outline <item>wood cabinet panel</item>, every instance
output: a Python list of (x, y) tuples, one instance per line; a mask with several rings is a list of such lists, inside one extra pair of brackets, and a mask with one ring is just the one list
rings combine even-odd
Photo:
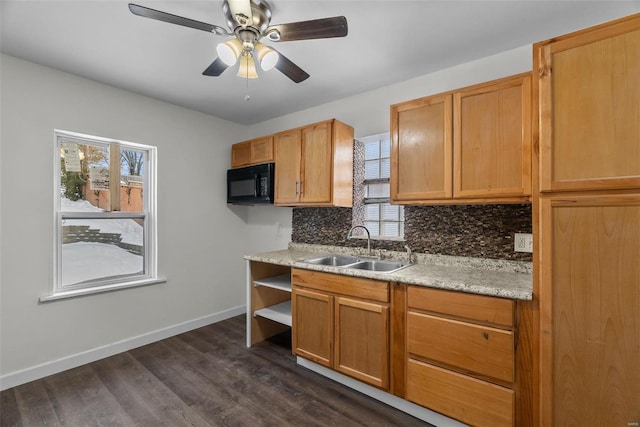
[(452, 94), (443, 94), (391, 106), (391, 155), (390, 196), (392, 201), (399, 202), (434, 199), (450, 198), (452, 194), (452, 139), (451, 130), (452, 108)]
[(275, 205), (284, 206), (333, 206), (352, 207), (353, 189), (353, 128), (336, 120), (330, 120), (278, 133), (274, 138), (275, 176)]
[(337, 296), (335, 302), (335, 369), (364, 382), (383, 389), (388, 389), (389, 385), (389, 307), (385, 304), (374, 303)]
[(640, 345), (640, 216), (640, 194), (628, 195), (555, 197), (541, 199), (541, 228), (542, 256), (540, 266), (542, 282), (540, 291), (541, 307), (541, 406), (548, 409), (542, 422), (551, 425), (631, 425), (640, 422), (640, 359), (638, 352)]
[(510, 383), (514, 381), (514, 337), (512, 332), (489, 327), (412, 312), (408, 312), (407, 321), (407, 350), (409, 354), (443, 363), (463, 373), (467, 373), (487, 378), (493, 378)]
[(407, 302), (409, 307), (432, 312), (445, 314), (451, 316), (469, 319), (484, 323), (489, 323), (509, 327), (514, 326), (514, 301), (508, 299), (479, 295), (413, 286), (409, 286), (407, 290)]
[(333, 296), (294, 287), (292, 291), (292, 345), (294, 354), (304, 357), (324, 366), (332, 367), (333, 361), (333, 344), (334, 340), (333, 329)]
[(300, 269), (292, 269), (292, 282), (296, 285), (312, 289), (370, 300), (381, 302), (389, 302), (389, 287), (388, 282), (359, 278)]
[(271, 162), (274, 160), (273, 147), (273, 140), (272, 136), (267, 136), (254, 139), (249, 141), (238, 143), (232, 145), (232, 157), (231, 164), (232, 168), (240, 167), (264, 163)]
[(301, 202), (305, 203), (327, 203), (331, 202), (332, 151), (331, 126), (331, 122), (324, 122), (319, 124), (307, 127), (301, 130), (302, 146), (302, 161), (300, 187)]
[(524, 73), (444, 93), (426, 97), (391, 106), (391, 170), (390, 181), (392, 202), (399, 204), (482, 203), (499, 202), (503, 203), (526, 202), (531, 198), (531, 150), (532, 144), (531, 73)]
[(289, 204), (293, 204), (297, 203), (299, 196), (299, 190), (301, 159), (301, 148), (300, 144), (301, 132), (298, 128), (290, 131), (279, 133), (274, 136), (274, 155), (276, 165), (274, 175), (275, 183), (274, 196), (277, 203)]
[(251, 144), (248, 140), (247, 142), (233, 144), (231, 154), (231, 167), (234, 168), (238, 167), (247, 166), (251, 164)]
[(271, 136), (256, 139), (251, 142), (251, 160), (252, 164), (257, 164), (269, 162), (272, 162), (274, 158), (273, 151), (273, 137)]
[(531, 195), (531, 74), (527, 73), (459, 90), (454, 93), (454, 129), (453, 133), (454, 149), (454, 183), (453, 198), (462, 198), (526, 196)]
[[(389, 390), (390, 332), (389, 283), (320, 272), (292, 269), (293, 297), (293, 341), (294, 353), (383, 390)], [(327, 335), (327, 327), (332, 330), (331, 335)]]
[(611, 24), (538, 44), (536, 49), (538, 62), (541, 118), (540, 125), (540, 158), (541, 164), (540, 191), (640, 188), (640, 73), (640, 16), (636, 15)]
[(514, 394), (513, 390), (463, 375), (415, 360), (409, 359), (407, 369), (407, 399), (470, 425), (481, 427), (513, 426), (513, 418)]

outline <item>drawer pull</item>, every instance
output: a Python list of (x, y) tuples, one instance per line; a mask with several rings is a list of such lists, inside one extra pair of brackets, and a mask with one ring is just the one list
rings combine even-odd
[(483, 332), (483, 336), (487, 341), (489, 338), (489, 334), (487, 332)]

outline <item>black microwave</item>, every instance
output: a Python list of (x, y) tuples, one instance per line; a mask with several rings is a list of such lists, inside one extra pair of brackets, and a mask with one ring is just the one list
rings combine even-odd
[(268, 204), (274, 202), (274, 162), (233, 169), (227, 170), (227, 203), (251, 205), (260, 204)]

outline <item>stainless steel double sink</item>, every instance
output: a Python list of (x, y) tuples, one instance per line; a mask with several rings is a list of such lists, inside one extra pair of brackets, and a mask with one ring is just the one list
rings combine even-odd
[(309, 258), (300, 261), (312, 264), (329, 266), (363, 270), (387, 273), (391, 273), (412, 265), (414, 263), (396, 261), (394, 260), (383, 260), (370, 258), (345, 255), (325, 255), (317, 257)]

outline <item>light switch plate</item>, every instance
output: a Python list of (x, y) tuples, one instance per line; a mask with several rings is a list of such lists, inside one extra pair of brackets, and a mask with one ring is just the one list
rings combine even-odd
[(533, 239), (532, 234), (528, 233), (515, 233), (514, 242), (514, 252), (526, 252), (533, 253)]

